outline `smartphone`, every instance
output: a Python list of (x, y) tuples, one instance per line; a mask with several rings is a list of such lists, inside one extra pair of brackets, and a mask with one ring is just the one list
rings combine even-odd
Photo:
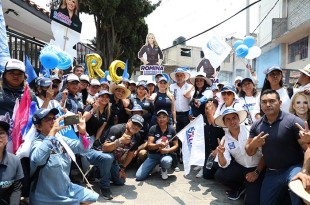
[(64, 124), (65, 126), (69, 125), (78, 124), (79, 122), (79, 115), (71, 115), (64, 118)]

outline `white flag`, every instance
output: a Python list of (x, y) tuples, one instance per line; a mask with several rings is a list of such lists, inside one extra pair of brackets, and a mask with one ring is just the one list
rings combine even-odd
[(225, 59), (230, 52), (231, 51), (231, 47), (224, 41), (217, 36), (212, 32), (208, 32), (206, 35), (206, 40), (204, 44), (203, 46), (202, 44), (202, 49), (204, 53), (205, 58), (209, 60), (213, 68), (218, 68)]
[(190, 171), (191, 165), (195, 165), (202, 166), (204, 165), (205, 155), (204, 129), (204, 125), (203, 116), (200, 114), (196, 119), (191, 122), (178, 133), (177, 135), (182, 142), (182, 149), (183, 159), (184, 169), (185, 175), (188, 175)]

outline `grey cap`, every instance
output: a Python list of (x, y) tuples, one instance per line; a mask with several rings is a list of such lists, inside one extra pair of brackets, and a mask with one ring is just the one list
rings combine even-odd
[(132, 116), (131, 119), (132, 122), (137, 123), (142, 127), (143, 127), (144, 120), (143, 117), (137, 114), (136, 114)]
[(161, 113), (163, 113), (168, 116), (169, 116), (168, 112), (166, 110), (162, 109), (157, 112), (157, 116)]

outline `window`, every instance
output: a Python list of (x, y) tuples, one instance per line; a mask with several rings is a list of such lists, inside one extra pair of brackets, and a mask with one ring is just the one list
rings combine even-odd
[(181, 48), (181, 56), (191, 57), (191, 49), (183, 48)]
[(288, 45), (288, 63), (290, 63), (307, 58), (308, 58), (308, 36), (304, 38), (297, 41), (293, 43)]

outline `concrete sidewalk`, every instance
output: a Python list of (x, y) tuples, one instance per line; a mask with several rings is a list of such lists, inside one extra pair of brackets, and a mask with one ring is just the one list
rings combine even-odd
[[(234, 204), (239, 205), (244, 204), (242, 199), (235, 201), (228, 200), (225, 194), (225, 188), (223, 187), (213, 180), (206, 180), (202, 178), (195, 178), (197, 171), (192, 171), (188, 176), (184, 177), (183, 167), (180, 167), (182, 171), (178, 172), (169, 173), (169, 177), (166, 181), (161, 179), (160, 173), (157, 173), (151, 176), (146, 180), (142, 182), (135, 181), (135, 176), (136, 168), (132, 168), (126, 171), (127, 179), (125, 186), (111, 186), (111, 190), (114, 196), (114, 199), (110, 201), (100, 197), (96, 205), (113, 205), (117, 204), (140, 205), (193, 205), (202, 205), (212, 204), (210, 205)], [(100, 193), (98, 183), (94, 183), (96, 192)]]

